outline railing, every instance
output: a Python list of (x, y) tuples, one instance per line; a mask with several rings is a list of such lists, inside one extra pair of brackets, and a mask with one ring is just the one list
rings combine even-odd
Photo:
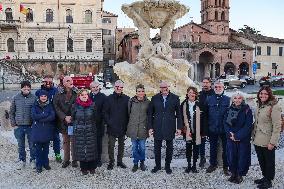
[(13, 27), (11, 28), (19, 27), (21, 22), (19, 21), (21, 20), (0, 20), (0, 27)]

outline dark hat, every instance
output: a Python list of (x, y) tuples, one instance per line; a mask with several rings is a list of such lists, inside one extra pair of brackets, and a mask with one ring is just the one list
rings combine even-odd
[(21, 84), (21, 89), (26, 86), (29, 86), (27, 87), (31, 88), (31, 83), (30, 82), (26, 80), (27, 81), (23, 81), (19, 84)]
[(48, 96), (48, 92), (45, 90), (41, 90), (43, 89), (39, 90), (38, 94), (37, 95), (38, 97), (43, 96), (43, 95)]

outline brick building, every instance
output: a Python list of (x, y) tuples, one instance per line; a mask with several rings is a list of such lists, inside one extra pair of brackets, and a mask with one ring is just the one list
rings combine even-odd
[(139, 32), (135, 31), (124, 36), (124, 37), (120, 43), (119, 46), (119, 48), (121, 48), (122, 55), (121, 56), (121, 60), (123, 61), (127, 61), (127, 62), (132, 64), (135, 63), (139, 52), (140, 47), (140, 43), (138, 37), (138, 33)]
[(123, 60), (123, 51), (121, 46), (120, 45), (122, 41), (126, 35), (135, 31), (135, 28), (117, 28), (116, 31), (116, 58), (117, 62), (119, 62)]

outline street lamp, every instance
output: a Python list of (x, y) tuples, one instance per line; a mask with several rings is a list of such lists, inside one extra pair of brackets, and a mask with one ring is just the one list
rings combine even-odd
[(2, 79), (2, 89), (5, 90), (4, 79), (4, 71), (2, 66), (0, 72), (0, 76)]

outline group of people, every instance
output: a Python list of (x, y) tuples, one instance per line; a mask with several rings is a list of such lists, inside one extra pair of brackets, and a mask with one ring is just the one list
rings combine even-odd
[[(79, 90), (75, 88), (71, 77), (65, 75), (62, 85), (56, 89), (53, 85), (51, 76), (45, 76), (43, 85), (34, 95), (30, 93), (31, 87), (29, 81), (22, 81), (21, 86), (21, 92), (13, 98), (11, 109), (11, 124), (15, 127), (15, 136), (18, 142), (20, 166), (25, 166), (26, 159), (25, 148), (25, 135), (28, 136), (31, 162), (36, 162), (35, 166), (38, 173), (42, 172), (42, 168), (50, 169), (48, 157), (50, 141), (52, 141), (56, 159), (59, 163), (61, 161), (59, 131), (62, 135), (64, 155), (62, 165), (62, 169), (71, 165), (76, 168), (79, 160), (82, 174), (94, 174), (96, 168), (102, 165), (101, 157), (102, 153), (102, 139), (106, 128), (108, 137), (108, 148), (109, 162), (106, 169), (113, 170), (115, 163), (114, 150), (116, 141), (118, 141), (117, 166), (124, 169), (128, 167), (123, 162), (125, 140), (126, 136), (130, 138), (132, 143), (133, 167), (131, 171), (135, 172), (139, 169), (146, 171), (145, 159), (146, 141), (149, 136), (154, 136), (154, 147), (155, 165), (151, 172), (156, 173), (162, 169), (161, 160), (161, 151), (164, 140), (166, 144), (165, 171), (168, 175), (172, 173), (171, 164), (173, 153), (173, 141), (176, 135), (182, 135), (186, 143), (186, 154), (187, 162), (186, 173), (198, 173), (197, 162), (199, 158), (199, 167), (204, 167), (206, 162), (205, 151), (206, 138), (209, 138), (210, 150), (210, 165), (206, 170), (207, 174), (215, 171), (218, 165), (217, 156), (220, 140), (222, 149), (223, 170), (225, 175), (230, 176), (228, 180), (233, 183), (241, 183), (249, 168), (251, 160), (251, 142), (254, 144), (263, 177), (254, 181), (259, 188), (270, 188), (275, 175), (275, 150), (280, 136), (281, 124), (281, 108), (269, 87), (262, 87), (257, 94), (257, 105), (254, 117), (251, 109), (245, 100), (244, 94), (238, 91), (233, 94), (231, 98), (224, 94), (224, 83), (217, 81), (213, 84), (213, 90), (210, 78), (204, 78), (202, 82), (202, 91), (198, 92), (197, 88), (191, 86), (187, 88), (185, 100), (181, 103), (178, 96), (170, 92), (168, 83), (163, 80), (160, 84), (160, 92), (152, 97), (151, 100), (147, 98), (144, 85), (140, 84), (136, 85), (136, 95), (131, 98), (123, 93), (124, 83), (120, 80), (115, 81), (113, 94), (107, 96), (100, 92), (99, 82), (92, 82), (90, 86), (91, 92), (85, 89)], [(72, 157), (70, 162), (70, 152)]]

